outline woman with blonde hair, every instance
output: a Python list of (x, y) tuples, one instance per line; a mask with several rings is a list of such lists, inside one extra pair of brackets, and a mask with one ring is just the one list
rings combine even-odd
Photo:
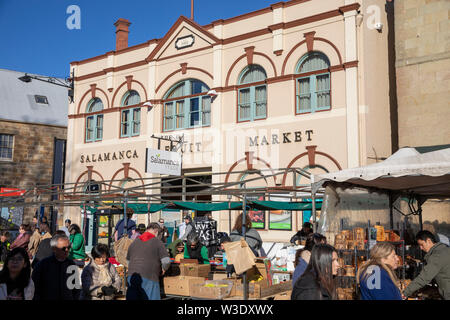
[(370, 259), (365, 263), (361, 267), (358, 271), (356, 278), (360, 288), (361, 298), (363, 300), (402, 300), (402, 296), (399, 287), (400, 283), (394, 271), (398, 266), (399, 260), (394, 247), (391, 243), (379, 242), (370, 250)]

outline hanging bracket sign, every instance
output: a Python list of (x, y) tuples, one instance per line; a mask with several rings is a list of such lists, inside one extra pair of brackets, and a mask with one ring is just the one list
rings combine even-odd
[(177, 152), (173, 152), (161, 150), (151, 149), (147, 149), (146, 172), (151, 173), (155, 173), (180, 176), (181, 174), (181, 169), (182, 165), (181, 154)]

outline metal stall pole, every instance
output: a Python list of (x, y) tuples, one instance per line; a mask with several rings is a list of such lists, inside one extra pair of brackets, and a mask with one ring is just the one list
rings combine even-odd
[(229, 233), (230, 235), (232, 230), (231, 223), (231, 201), (232, 197), (230, 193), (229, 195), (227, 195), (228, 200), (229, 214)]
[(419, 218), (419, 224), (421, 232), (423, 230), (423, 226), (422, 211), (422, 204), (420, 200), (420, 199), (417, 200), (418, 204), (418, 208)]
[(148, 216), (147, 223), (148, 221), (147, 227), (151, 222), (151, 218), (150, 207), (151, 209), (150, 197), (147, 197), (148, 205), (148, 213), (147, 211)]
[(127, 201), (128, 191), (124, 191), (124, 201), (123, 199), (124, 205), (124, 228), (123, 235), (127, 235), (127, 226), (128, 222), (127, 215)]
[[(243, 203), (242, 223), (242, 234), (245, 240), (246, 229), (245, 225), (246, 221), (246, 195), (244, 192)], [(246, 270), (243, 274), (243, 300), (248, 300), (248, 290), (247, 275)]]
[(389, 203), (390, 219), (390, 229), (393, 230), (394, 230), (394, 226), (393, 211), (393, 197), (392, 192), (389, 192)]
[[(293, 198), (295, 202), (297, 200), (296, 185), (296, 171), (294, 168), (293, 173)], [(299, 211), (296, 211), (296, 218), (295, 225), (296, 229), (295, 230), (299, 231), (298, 221), (299, 215)], [(302, 220), (300, 225), (302, 226), (303, 224), (303, 210), (302, 212)]]
[(313, 222), (314, 232), (317, 232), (317, 227), (316, 214), (316, 210), (315, 195), (315, 191), (312, 191), (311, 195), (312, 203)]
[[(123, 231), (124, 230), (122, 235), (128, 237), (127, 230), (128, 219), (127, 218), (127, 200), (128, 192), (126, 189), (124, 192), (124, 227)], [(126, 296), (127, 288), (127, 269), (124, 265), (124, 277), (126, 285), (125, 286), (124, 290)], [(110, 219), (112, 220), (113, 215), (110, 215)], [(119, 236), (120, 238), (120, 235)]]

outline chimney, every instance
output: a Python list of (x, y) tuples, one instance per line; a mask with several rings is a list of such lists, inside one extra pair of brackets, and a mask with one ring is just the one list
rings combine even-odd
[(128, 28), (131, 23), (128, 20), (120, 18), (114, 24), (116, 27), (116, 51), (127, 48), (128, 46), (128, 35), (129, 31)]

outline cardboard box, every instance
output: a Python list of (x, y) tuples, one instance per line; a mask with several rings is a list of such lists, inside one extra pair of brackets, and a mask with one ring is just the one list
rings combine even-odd
[(184, 276), (179, 276), (175, 277), (163, 277), (164, 289), (164, 293), (167, 294), (185, 296), (191, 296), (190, 287), (194, 284), (199, 283), (203, 284), (205, 282), (204, 278)]
[(209, 264), (185, 264), (181, 263), (180, 266), (180, 275), (183, 276), (200, 277), (207, 278), (209, 273), (211, 269)]
[(222, 299), (230, 296), (233, 286), (233, 281), (227, 280), (208, 280), (202, 283), (190, 283), (190, 296), (194, 297), (214, 299)]
[(227, 274), (225, 273), (214, 273), (212, 277), (212, 280), (226, 280), (227, 278)]
[[(267, 287), (263, 287), (258, 283), (249, 283), (249, 298), (257, 299), (268, 296), (273, 296), (279, 293), (287, 291), (292, 289), (292, 280), (277, 284)], [(235, 295), (242, 297), (243, 295), (243, 283), (236, 285)]]
[(290, 291), (288, 291), (275, 295), (274, 300), (291, 300), (291, 298), (292, 290)]

